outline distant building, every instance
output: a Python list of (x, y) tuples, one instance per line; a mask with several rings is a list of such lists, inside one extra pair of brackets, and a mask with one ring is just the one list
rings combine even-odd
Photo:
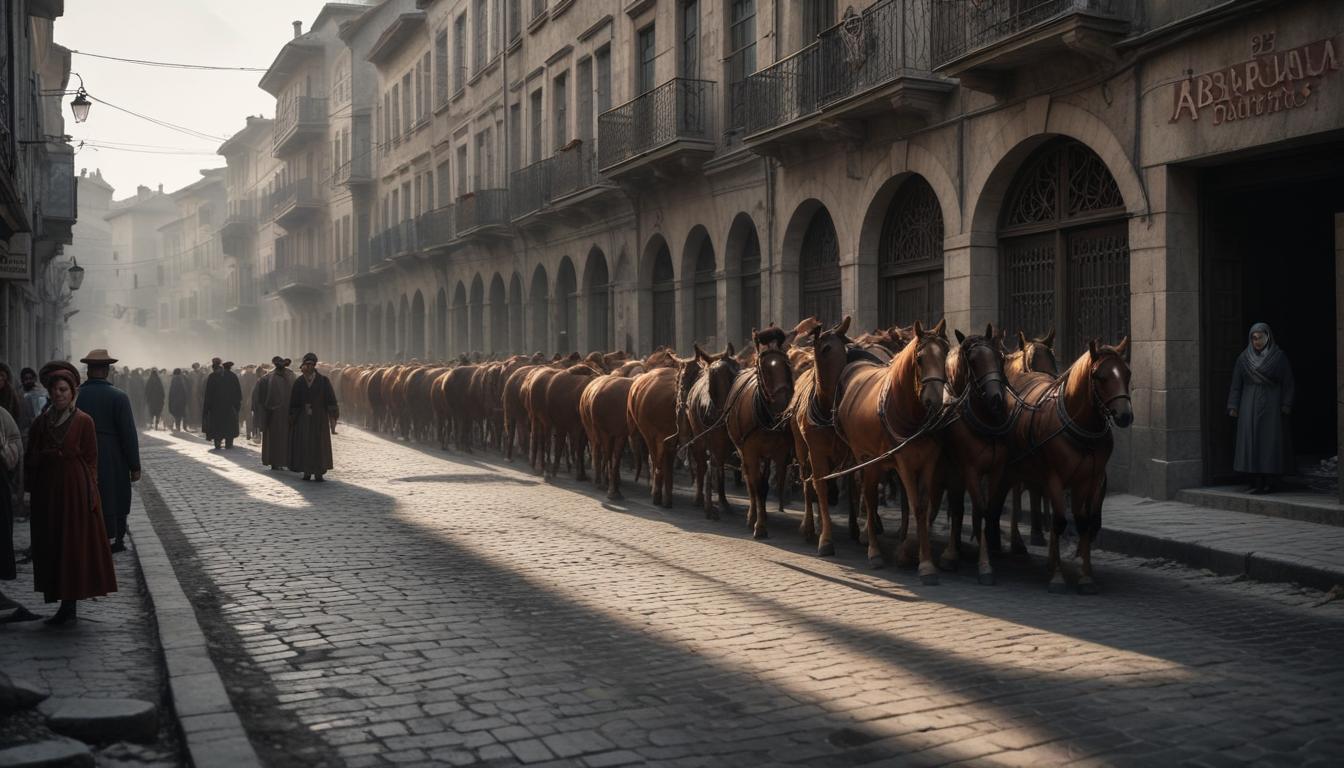
[(82, 168), (77, 179), (78, 220), (73, 230), (73, 242), (65, 248), (65, 254), (85, 269), (86, 278), (81, 290), (74, 294), (68, 311), (75, 311), (68, 323), (73, 350), (89, 349), (110, 344), (108, 329), (114, 328), (118, 313), (109, 309), (117, 305), (121, 296), (122, 271), (130, 269), (129, 256), (113, 246), (111, 222), (105, 220), (111, 209), (114, 190), (97, 169), (91, 173)]

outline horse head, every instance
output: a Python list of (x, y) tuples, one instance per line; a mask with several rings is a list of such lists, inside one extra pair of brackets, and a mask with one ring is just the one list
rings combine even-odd
[(838, 325), (829, 329), (816, 328), (813, 333), (811, 343), (813, 347), (817, 386), (820, 394), (829, 397), (834, 394), (847, 361), (848, 347), (853, 343), (846, 335), (851, 323), (851, 317), (846, 315)]
[(1035, 339), (1028, 339), (1022, 331), (1018, 331), (1019, 346), (1017, 351), (1008, 356), (1006, 366), (1010, 375), (1034, 372), (1055, 376), (1059, 373), (1057, 360), (1055, 356), (1053, 345), (1055, 337), (1055, 332), (1052, 328), (1046, 336)]
[(903, 355), (911, 355), (918, 378), (916, 382), (916, 392), (927, 415), (940, 412), (943, 404), (944, 386), (947, 380), (947, 358), (950, 348), (946, 333), (946, 320), (941, 320), (934, 328), (925, 330), (919, 321), (914, 322), (910, 341), (903, 351)]
[(986, 327), (984, 336), (965, 336), (958, 330), (954, 332), (960, 346), (949, 356), (952, 362), (949, 373), (955, 380), (954, 384), (962, 383), (972, 389), (971, 396), (976, 398), (987, 407), (992, 417), (997, 418), (1002, 417), (1006, 411), (1005, 395), (1004, 357), (995, 339), (993, 328), (991, 324)]
[(772, 415), (779, 416), (784, 410), (792, 398), (793, 390), (793, 375), (787, 352), (791, 341), (797, 334), (788, 334), (772, 323), (768, 328), (758, 331), (753, 329), (752, 335), (756, 351), (756, 371), (758, 387), (764, 397)]
[(703, 351), (699, 346), (695, 345), (696, 356), (706, 367), (707, 387), (710, 401), (716, 414), (721, 412), (728, 399), (729, 393), (741, 369), (740, 365), (736, 359), (733, 345), (729, 342), (724, 351), (716, 355), (711, 355)]
[(1117, 427), (1127, 428), (1133, 423), (1134, 417), (1130, 393), (1131, 372), (1127, 361), (1129, 342), (1127, 335), (1114, 347), (1097, 344), (1096, 340), (1089, 340), (1088, 351), (1091, 383), (1094, 399), (1102, 415), (1109, 418)]

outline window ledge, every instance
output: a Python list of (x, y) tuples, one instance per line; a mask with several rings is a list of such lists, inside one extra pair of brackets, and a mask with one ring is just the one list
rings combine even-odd
[(516, 51), (521, 47), (523, 38), (522, 34), (518, 33), (509, 41), (505, 49), (505, 52), (510, 54)]
[(437, 116), (447, 110), (451, 102), (451, 98), (445, 98), (441, 100), (437, 100), (433, 109), (433, 114)]
[(551, 10), (550, 14), (552, 19), (558, 18), (562, 15), (575, 4), (576, 0), (560, 0)]
[(535, 34), (541, 27), (545, 25), (550, 16), (550, 10), (544, 10), (528, 21), (527, 30), (529, 34)]
[(454, 102), (459, 100), (465, 95), (466, 91), (465, 87), (461, 87), (454, 92), (449, 103)]

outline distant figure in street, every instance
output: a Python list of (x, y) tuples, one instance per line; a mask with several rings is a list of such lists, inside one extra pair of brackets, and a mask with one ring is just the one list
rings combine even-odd
[[(70, 363), (54, 362), (42, 367), (41, 378), (51, 396), (51, 406), (34, 422), (25, 461), (25, 469), (32, 502), (31, 526), (35, 589), (42, 592), (47, 603), (60, 601), (59, 611), (46, 623), (60, 626), (76, 619), (76, 600), (105, 595), (118, 590), (96, 481), (100, 475), (98, 438), (93, 417), (74, 406), (81, 377)], [(86, 359), (96, 360), (105, 393), (101, 399), (108, 403), (124, 401), (126, 396), (105, 380), (109, 372), (106, 352), (98, 349)], [(122, 405), (124, 420), (130, 422), (129, 403)]]
[(1291, 414), (1295, 391), (1295, 383), (1288, 357), (1277, 345), (1270, 327), (1264, 323), (1257, 323), (1250, 328), (1248, 345), (1235, 364), (1228, 404), (1228, 414), (1237, 419), (1234, 470), (1252, 476), (1251, 494), (1271, 493), (1276, 487), (1278, 479), (1289, 467), (1290, 448), (1287, 418)]
[(260, 440), (265, 417), (266, 383), (269, 368), (265, 363), (256, 367), (255, 380), (250, 389), (249, 430), (249, 440)]
[(202, 408), (204, 389), (205, 373), (199, 363), (193, 363), (191, 369), (187, 374), (188, 394), (186, 425), (188, 431), (200, 430), (202, 426)]
[[(18, 426), (4, 409), (0, 409), (0, 477), (8, 488), (20, 487), (21, 459), (24, 448), (24, 439)], [(5, 488), (0, 488), (0, 581), (11, 581), (17, 579), (17, 572), (13, 542), (13, 528), (16, 508), (13, 502), (14, 494), (4, 492)], [(11, 612), (0, 618), (0, 624), (35, 620), (40, 618), (0, 592), (0, 607), (13, 608)]]
[(137, 368), (128, 375), (126, 392), (130, 401), (134, 423), (141, 429), (148, 423), (147, 414), (147, 407), (145, 399), (145, 379), (143, 369)]
[(165, 392), (163, 383), (156, 368), (151, 368), (145, 383), (145, 401), (148, 414), (147, 423), (149, 428), (156, 430), (161, 428), (161, 415), (163, 411), (165, 398)]
[(238, 415), (242, 399), (241, 389), (237, 377), (230, 371), (224, 368), (219, 357), (214, 357), (212, 361), (212, 372), (206, 380), (202, 402), (203, 430), (206, 438), (214, 442), (214, 450), (219, 450), (222, 442), (230, 450), (233, 446), (233, 442), (238, 434)]
[(264, 407), (260, 427), (263, 433), (262, 448), (262, 463), (277, 471), (289, 467), (290, 455), (290, 436), (291, 422), (290, 417), (291, 389), (296, 376), (289, 367), (291, 360), (277, 356), (272, 359), (274, 370), (264, 378)]
[(244, 367), (239, 376), (240, 389), (244, 399), (243, 406), (240, 410), (240, 415), (242, 434), (248, 440), (253, 436), (253, 419), (252, 396), (256, 383), (257, 377), (254, 367), (249, 365)]
[(329, 379), (315, 369), (319, 359), (312, 351), (304, 356), (301, 366), (302, 375), (293, 383), (288, 414), (294, 429), (291, 438), (289, 469), (303, 473), (303, 480), (314, 479), (319, 482), (324, 481), (324, 474), (333, 467), (331, 436), (339, 416), (338, 404)]
[(11, 369), (6, 363), (0, 362), (0, 407), (7, 411), (16, 422), (20, 418), (21, 399), (16, 390), (16, 383)]
[(112, 364), (116, 362), (104, 349), (96, 349), (80, 361), (87, 365), (89, 379), (80, 391), (81, 410), (92, 418), (97, 431), (97, 484), (102, 504), (106, 532), (114, 541), (112, 552), (123, 552), (131, 499), (131, 484), (139, 480), (141, 468), (138, 444), (138, 432), (135, 427), (128, 396), (106, 380)]
[(187, 406), (190, 389), (186, 376), (181, 368), (176, 368), (173, 372), (168, 395), (168, 407), (172, 422), (172, 432), (179, 432), (183, 430), (183, 423), (187, 413)]
[(37, 416), (41, 414), (48, 404), (48, 397), (45, 389), (39, 386), (37, 372), (30, 368), (24, 367), (20, 374), (20, 378), (22, 391), (21, 395), (22, 399), (19, 417), (17, 421), (25, 441), (25, 447), (31, 425)]

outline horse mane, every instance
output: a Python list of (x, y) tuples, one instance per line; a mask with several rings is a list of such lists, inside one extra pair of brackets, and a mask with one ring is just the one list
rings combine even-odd
[(568, 373), (578, 375), (598, 376), (604, 373), (585, 362), (570, 366), (564, 370)]
[(755, 341), (758, 346), (774, 346), (783, 347), (787, 339), (787, 335), (783, 330), (775, 326), (771, 326), (759, 331), (755, 335)]

